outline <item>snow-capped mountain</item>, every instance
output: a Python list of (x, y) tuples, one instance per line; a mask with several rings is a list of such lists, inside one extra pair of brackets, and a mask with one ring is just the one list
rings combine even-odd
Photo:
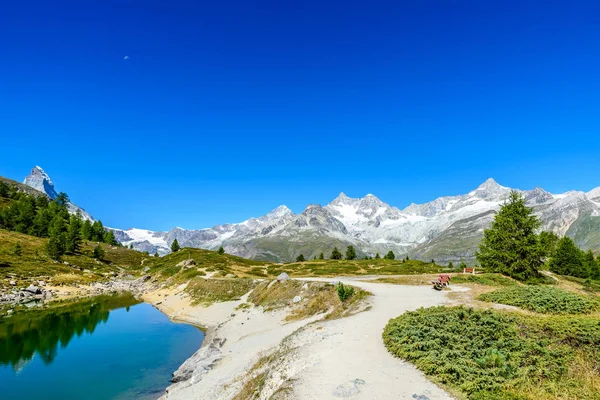
[[(53, 182), (49, 176), (41, 167), (36, 165), (31, 171), (29, 175), (24, 180), (22, 183), (45, 194), (51, 199), (55, 199), (58, 195), (55, 189)], [(88, 213), (82, 208), (70, 202), (68, 203), (69, 211), (74, 214), (79, 212), (84, 219), (93, 220), (90, 214)]]
[[(309, 204), (303, 212), (296, 214), (283, 205), (263, 216), (249, 219), (240, 223), (217, 225), (211, 228), (189, 230), (177, 227), (163, 233), (134, 228), (125, 230), (110, 228), (118, 241), (141, 251), (168, 253), (172, 243), (176, 238), (181, 246), (214, 249), (223, 246), (228, 253), (244, 257), (274, 261), (291, 261), (300, 253), (309, 259), (323, 252), (328, 255), (335, 246), (342, 249), (351, 244), (355, 246), (359, 256), (381, 254), (391, 250), (400, 256), (408, 255), (412, 258), (433, 259), (439, 262), (472, 260), (484, 230), (489, 227), (497, 210), (508, 197), (512, 189), (500, 185), (491, 177), (474, 190), (464, 195), (444, 196), (424, 204), (412, 204), (402, 210), (388, 204), (370, 193), (362, 198), (351, 198), (342, 193), (326, 206)], [(538, 187), (531, 190), (519, 190), (542, 223), (542, 229), (571, 237), (584, 249), (600, 249), (600, 187), (587, 192), (571, 191), (561, 194), (552, 194)], [(58, 195), (50, 177), (37, 165), (25, 180), (25, 184), (53, 198)], [(84, 217), (91, 219), (88, 213), (74, 204), (69, 204), (71, 212), (81, 212)]]
[[(322, 251), (327, 254), (336, 246), (342, 248), (350, 244), (356, 246), (360, 255), (382, 253), (392, 250), (397, 254), (426, 259), (433, 258), (441, 262), (448, 261), (471, 260), (485, 229), (490, 225), (496, 212), (509, 195), (512, 189), (499, 185), (494, 179), (488, 179), (474, 190), (464, 195), (441, 197), (426, 204), (412, 204), (402, 210), (392, 206), (369, 194), (362, 198), (351, 198), (342, 193), (327, 206), (309, 205), (301, 214), (293, 214), (286, 206), (281, 206), (264, 216), (250, 219), (241, 223), (220, 225), (203, 230), (189, 230), (175, 228), (168, 232), (155, 232), (136, 229), (116, 232), (118, 239), (123, 243), (145, 251), (166, 253), (175, 237), (184, 246), (215, 249), (222, 245), (228, 253), (251, 258), (288, 261), (302, 253), (307, 257), (313, 257)], [(544, 229), (571, 236), (583, 247), (600, 249), (600, 187), (587, 193), (573, 191), (562, 194), (554, 195), (540, 188), (520, 191), (541, 221)]]

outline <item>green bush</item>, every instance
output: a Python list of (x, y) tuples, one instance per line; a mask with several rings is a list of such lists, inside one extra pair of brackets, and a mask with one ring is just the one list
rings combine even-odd
[(600, 305), (599, 301), (591, 297), (576, 294), (552, 287), (540, 286), (520, 286), (504, 288), (480, 295), (479, 300), (509, 305), (540, 313), (549, 314), (586, 314), (598, 309)]
[(351, 286), (346, 286), (341, 282), (339, 282), (336, 287), (337, 293), (340, 300), (340, 301), (344, 302), (354, 294), (354, 288)]
[(600, 360), (595, 349), (600, 345), (600, 325), (594, 317), (554, 316), (525, 316), (514, 313), (458, 307), (446, 307), (440, 306), (406, 313), (390, 321), (384, 329), (383, 338), (385, 345), (392, 354), (409, 361), (434, 380), (464, 394), (467, 399), (522, 399), (555, 398), (555, 393), (561, 393), (565, 398), (598, 399), (594, 383), (568, 374), (577, 352), (589, 354), (592, 365), (598, 368)]

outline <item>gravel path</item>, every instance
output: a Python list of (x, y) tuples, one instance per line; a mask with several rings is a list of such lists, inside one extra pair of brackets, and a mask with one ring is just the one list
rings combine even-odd
[[(311, 400), (320, 399), (416, 399), (420, 400), (451, 399), (450, 395), (426, 379), (424, 375), (413, 366), (392, 356), (385, 347), (382, 340), (382, 331), (389, 320), (409, 310), (441, 304), (445, 302), (445, 294), (423, 286), (408, 286), (365, 282), (352, 278), (341, 278), (342, 282), (360, 287), (373, 293), (371, 309), (353, 316), (337, 320), (314, 323), (298, 334), (296, 340), (299, 347), (292, 361), (290, 369), (298, 371), (292, 384), (293, 394), (290, 398)], [(314, 279), (325, 281), (332, 279)]]

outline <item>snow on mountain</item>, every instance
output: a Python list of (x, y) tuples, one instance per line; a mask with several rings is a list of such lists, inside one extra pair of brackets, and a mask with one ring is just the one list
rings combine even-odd
[(600, 187), (598, 187), (585, 194), (591, 200), (595, 202), (600, 204)]
[[(49, 176), (41, 167), (36, 165), (31, 171), (29, 175), (24, 179), (23, 183), (28, 186), (45, 194), (51, 199), (55, 199), (58, 195), (55, 189), (53, 182)], [(90, 214), (80, 207), (71, 202), (68, 203), (69, 212), (73, 214), (79, 212), (83, 218), (93, 221), (93, 219)]]
[(58, 194), (55, 190), (54, 185), (52, 181), (46, 172), (40, 167), (36, 165), (31, 171), (29, 175), (24, 179), (23, 183), (41, 192), (46, 194), (50, 199), (56, 198)]
[[(383, 254), (392, 249), (396, 254), (442, 261), (471, 260), (485, 228), (490, 226), (494, 214), (508, 198), (512, 189), (502, 186), (490, 178), (468, 194), (441, 197), (424, 204), (412, 204), (402, 210), (388, 204), (371, 194), (361, 198), (351, 198), (342, 193), (326, 206), (309, 205), (300, 214), (294, 214), (285, 204), (264, 215), (237, 223), (217, 225), (210, 228), (191, 230), (177, 227), (165, 232), (158, 232), (135, 228), (125, 230), (110, 228), (118, 241), (141, 251), (163, 254), (169, 253), (172, 242), (176, 239), (182, 247), (195, 247), (215, 250), (222, 245), (228, 253), (245, 257), (282, 261), (292, 260), (301, 252), (307, 257), (330, 252), (334, 246), (343, 247), (352, 243), (361, 255)], [(572, 235), (580, 245), (590, 248), (600, 248), (595, 238), (600, 236), (588, 233), (589, 229), (600, 229), (600, 223), (593, 218), (600, 218), (600, 187), (588, 192), (571, 191), (561, 194), (552, 194), (538, 187), (531, 190), (519, 191), (542, 223), (542, 228), (563, 235)], [(36, 166), (24, 180), (25, 184), (54, 199), (57, 195), (53, 182), (41, 167)], [(84, 218), (92, 219), (90, 215), (78, 206), (68, 203), (71, 213), (80, 212)]]
[[(213, 249), (223, 245), (228, 253), (249, 257), (277, 260), (291, 260), (302, 251), (305, 256), (312, 257), (322, 251), (329, 252), (333, 246), (355, 245), (361, 254), (383, 253), (391, 250), (400, 255), (409, 254), (413, 257), (425, 257), (443, 261), (472, 259), (484, 229), (490, 226), (494, 214), (508, 198), (512, 189), (502, 186), (490, 178), (474, 190), (463, 195), (441, 197), (425, 204), (412, 204), (402, 210), (388, 204), (371, 194), (361, 198), (351, 198), (342, 193), (326, 206), (310, 205), (300, 214), (295, 214), (287, 207), (281, 206), (261, 217), (249, 219), (240, 223), (219, 225), (201, 230), (188, 230), (176, 228), (168, 232), (155, 232), (138, 229), (115, 232), (119, 241), (135, 248), (155, 250), (162, 254), (168, 251), (173, 240), (177, 238), (180, 245)], [(558, 195), (554, 195), (540, 188), (531, 190), (519, 191), (542, 222), (543, 229), (551, 230), (560, 235), (566, 234), (576, 221), (600, 215), (600, 205), (591, 200), (600, 200), (600, 188), (587, 193), (573, 191)]]

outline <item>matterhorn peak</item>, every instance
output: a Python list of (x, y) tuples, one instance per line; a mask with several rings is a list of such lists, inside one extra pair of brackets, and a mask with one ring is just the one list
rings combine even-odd
[(31, 171), (29, 175), (24, 179), (23, 183), (45, 194), (52, 199), (56, 198), (57, 196), (53, 183), (49, 176), (40, 166), (36, 165)]

